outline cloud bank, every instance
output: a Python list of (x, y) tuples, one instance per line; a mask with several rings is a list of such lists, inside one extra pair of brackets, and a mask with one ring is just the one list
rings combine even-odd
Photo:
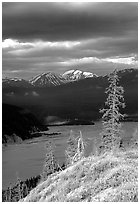
[(99, 75), (107, 73), (114, 69), (114, 67), (118, 67), (118, 69), (133, 67), (137, 68), (138, 38), (138, 4), (136, 3), (109, 2), (101, 3), (69, 3), (60, 2), (32, 3), (28, 2), (24, 3), (11, 2), (4, 2), (2, 12), (3, 16), (2, 20), (3, 26), (3, 76), (16, 76), (24, 78), (29, 78), (38, 73), (51, 71), (53, 72), (62, 73), (70, 69), (80, 69), (84, 71), (90, 71)]

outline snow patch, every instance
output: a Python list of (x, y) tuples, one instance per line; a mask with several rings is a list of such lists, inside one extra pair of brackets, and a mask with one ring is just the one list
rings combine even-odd
[(82, 74), (82, 71), (78, 70), (77, 69), (74, 73), (75, 75), (80, 74)]
[(37, 92), (33, 91), (32, 94), (34, 96), (39, 96), (39, 94)]
[(70, 71), (66, 71), (63, 75), (63, 76), (69, 74), (73, 73), (75, 70), (68, 70)]

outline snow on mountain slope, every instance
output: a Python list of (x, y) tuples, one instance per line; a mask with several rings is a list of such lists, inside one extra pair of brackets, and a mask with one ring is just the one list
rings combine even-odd
[(68, 82), (66, 79), (61, 76), (61, 75), (49, 72), (47, 73), (43, 73), (39, 75), (34, 77), (33, 79), (29, 80), (29, 81), (32, 85), (41, 87), (48, 86), (55, 86), (63, 84)]
[[(28, 81), (23, 79), (17, 78), (6, 78), (2, 79), (2, 86), (3, 88), (10, 87), (26, 87), (26, 88), (34, 86), (40, 87), (44, 87), (57, 86), (63, 84), (88, 78), (98, 78), (96, 77), (102, 78), (110, 76), (107, 74), (103, 76), (97, 76), (97, 75), (90, 72), (86, 72), (79, 70), (70, 70), (68, 71), (67, 71), (63, 74), (62, 75), (54, 73), (49, 72), (40, 74), (34, 77), (30, 80)], [(129, 80), (130, 82), (132, 77), (134, 79), (132, 80), (137, 80), (138, 75), (137, 73), (137, 69), (122, 69), (124, 70), (119, 70), (118, 73), (119, 76), (122, 77), (128, 78), (129, 77)], [(128, 77), (127, 76), (128, 74)]]
[(83, 72), (83, 76), (84, 74), (85, 78), (92, 77), (97, 77), (99, 76), (90, 72)]
[(68, 80), (73, 80), (73, 81), (87, 78), (94, 77), (99, 77), (97, 75), (90, 72), (84, 72), (80, 70), (70, 70), (66, 72), (65, 72), (62, 76)]

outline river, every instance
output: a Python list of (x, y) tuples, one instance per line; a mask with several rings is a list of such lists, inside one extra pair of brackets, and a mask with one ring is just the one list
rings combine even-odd
[[(12, 144), (2, 148), (2, 188), (4, 189), (8, 187), (10, 183), (13, 184), (16, 182), (17, 177), (24, 180), (33, 176), (39, 175), (42, 171), (43, 164), (46, 152), (45, 145), (46, 141), (48, 140), (48, 136), (45, 135), (40, 137), (25, 141), (21, 144)], [(60, 164), (65, 161), (65, 150), (68, 138), (72, 129), (75, 135), (78, 136), (80, 130), (81, 131), (86, 144), (86, 156), (95, 151), (95, 147), (100, 143), (100, 133), (102, 130), (102, 126), (101, 122), (96, 122), (95, 125), (65, 126), (61, 126), (49, 127), (49, 131), (45, 132), (48, 133), (58, 132), (62, 134), (53, 136), (52, 135), (50, 139), (54, 141), (55, 147), (55, 155)], [(136, 122), (126, 122), (122, 124), (122, 128), (124, 132), (123, 135), (125, 141), (127, 142), (137, 127), (138, 123)]]

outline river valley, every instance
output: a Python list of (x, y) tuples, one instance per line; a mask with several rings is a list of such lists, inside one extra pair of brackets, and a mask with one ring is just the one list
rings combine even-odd
[[(101, 137), (100, 134), (102, 130), (102, 126), (101, 122), (95, 122), (95, 125), (89, 125), (67, 126), (57, 126), (49, 127), (49, 131), (45, 132), (50, 134), (50, 136), (44, 135), (40, 137), (25, 141), (21, 144), (13, 144), (6, 147), (3, 146), (2, 153), (2, 179), (3, 177), (2, 185), (3, 189), (7, 188), (10, 183), (14, 185), (16, 181), (17, 177), (18, 177), (22, 180), (38, 175), (42, 172), (43, 164), (45, 157), (46, 151), (45, 146), (45, 142), (49, 139), (53, 140), (55, 147), (55, 154), (56, 158), (61, 165), (65, 160), (65, 150), (67, 145), (67, 141), (72, 129), (75, 136), (78, 136), (80, 130), (82, 133), (83, 137), (86, 144), (86, 153), (85, 151), (86, 156), (92, 152), (96, 151), (96, 148), (100, 142)], [(138, 123), (136, 122), (126, 122), (122, 123), (123, 135), (124, 141), (127, 143), (137, 127)], [(56, 135), (51, 135), (51, 133), (61, 133)]]

